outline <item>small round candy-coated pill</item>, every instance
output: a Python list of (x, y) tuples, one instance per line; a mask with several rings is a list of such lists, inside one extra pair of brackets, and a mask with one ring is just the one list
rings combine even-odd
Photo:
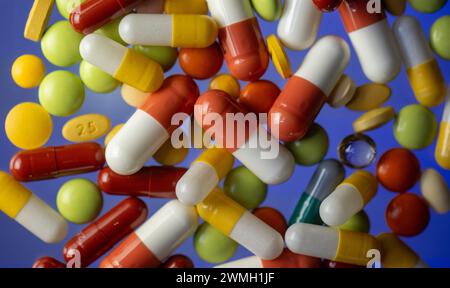
[(442, 8), (447, 2), (447, 0), (408, 0), (410, 5), (416, 10), (423, 13), (432, 13), (436, 12)]
[(399, 144), (408, 149), (421, 149), (431, 145), (436, 137), (438, 128), (436, 117), (433, 112), (426, 107), (418, 104), (412, 104), (414, 105), (409, 105), (402, 108), (396, 117), (393, 127), (394, 135)]
[(265, 199), (267, 194), (267, 184), (264, 183), (248, 169), (243, 166), (241, 166), (234, 169), (226, 176), (224, 184), (224, 190), (227, 195), (234, 200), (246, 208), (250, 210), (255, 208), (259, 206)]
[(335, 10), (339, 7), (342, 2), (342, 0), (312, 0), (316, 7), (323, 12), (331, 12)]
[(437, 213), (442, 214), (447, 213), (450, 209), (450, 190), (448, 185), (444, 177), (435, 170), (430, 168), (423, 172), (420, 181), (420, 186), (422, 195), (428, 203)]
[(207, 223), (202, 223), (197, 229), (194, 235), (194, 246), (196, 251), (200, 258), (210, 263), (219, 263), (224, 262), (231, 258), (236, 251), (238, 245), (235, 241), (228, 237), (211, 225)]
[(339, 229), (350, 231), (353, 231), (365, 233), (369, 233), (370, 229), (370, 220), (367, 214), (364, 210), (362, 210), (353, 216), (343, 224), (339, 226)]
[(290, 62), (285, 50), (276, 35), (273, 34), (267, 37), (267, 42), (268, 50), (272, 58), (272, 61), (276, 69), (282, 78), (286, 79), (293, 75), (292, 70)]
[(166, 72), (172, 68), (176, 61), (178, 57), (178, 52), (177, 48), (171, 47), (156, 46), (152, 46), (134, 45), (133, 48), (146, 56), (160, 64), (164, 72)]
[(318, 124), (314, 124), (303, 138), (299, 140), (292, 142), (286, 143), (286, 147), (290, 150), (294, 157), (297, 164), (304, 166), (310, 166), (315, 164), (319, 162), (324, 158), (328, 151), (329, 145), (329, 139), (326, 130), (319, 125)]
[(113, 77), (102, 70), (86, 61), (82, 61), (80, 65), (80, 77), (84, 84), (92, 91), (96, 93), (109, 93), (115, 90), (120, 84), (120, 82), (113, 78)]
[(104, 142), (105, 148), (111, 140), (124, 125), (124, 122), (113, 127), (110, 131), (106, 136)]
[(22, 149), (33, 149), (38, 148), (46, 144), (52, 133), (53, 125), (51, 117), (43, 107), (35, 103), (26, 102), (17, 105), (9, 111), (5, 121), (5, 128), (6, 134), (11, 143)]
[(430, 32), (430, 41), (432, 49), (441, 57), (446, 60), (450, 60), (450, 15), (446, 15), (438, 19), (433, 25)]
[(161, 268), (177, 268), (181, 269), (194, 268), (194, 264), (190, 258), (184, 255), (180, 254), (176, 254), (169, 257), (160, 267)]
[(209, 85), (209, 90), (218, 90), (226, 92), (229, 95), (236, 100), (239, 96), (241, 91), (240, 84), (238, 80), (232, 76), (228, 74), (221, 74), (216, 76), (211, 80), (211, 81)]
[(253, 212), (254, 215), (279, 232), (282, 235), (284, 235), (288, 227), (287, 222), (282, 213), (277, 210), (273, 208), (269, 207), (259, 207), (261, 208), (256, 208)]
[(326, 101), (330, 106), (334, 108), (338, 108), (343, 106), (350, 102), (354, 96), (356, 89), (356, 85), (351, 78), (344, 74), (341, 77), (335, 87), (330, 94)]
[(75, 32), (68, 21), (59, 21), (51, 26), (44, 35), (41, 41), (41, 48), (44, 55), (49, 62), (57, 66), (67, 67), (76, 64), (82, 60), (79, 50), (80, 43), (83, 37), (82, 34)]
[(87, 223), (95, 219), (100, 212), (103, 204), (102, 194), (98, 187), (91, 181), (84, 179), (72, 179), (62, 185), (57, 195), (57, 207), (62, 216), (69, 221), (78, 224), (82, 224)]
[(65, 19), (69, 19), (70, 15), (71, 12), (81, 4), (87, 0), (56, 0), (57, 8), (59, 12)]
[(342, 140), (338, 147), (338, 152), (339, 160), (344, 164), (352, 168), (360, 169), (369, 166), (375, 160), (376, 154), (376, 143), (369, 136), (362, 134), (354, 134), (346, 137)]
[(63, 263), (51, 257), (45, 256), (47, 257), (42, 257), (36, 260), (33, 265), (32, 268), (44, 268), (48, 269), (57, 268), (66, 268), (66, 265)]
[(361, 133), (373, 130), (378, 128), (386, 124), (390, 121), (395, 117), (395, 112), (394, 108), (389, 106), (390, 107), (382, 107), (373, 109), (367, 112), (361, 116), (353, 122), (353, 128), (355, 133)]
[(98, 139), (106, 134), (110, 130), (111, 126), (111, 122), (109, 118), (103, 115), (99, 114), (85, 114), (74, 118), (66, 122), (62, 130), (62, 134), (65, 139), (71, 142), (75, 142), (76, 143), (81, 142), (92, 141)]
[(121, 90), (122, 99), (129, 105), (136, 108), (141, 106), (151, 94), (147, 92), (143, 92), (133, 87), (126, 84), (123, 84)]
[(394, 233), (400, 236), (412, 237), (421, 233), (428, 225), (430, 216), (429, 207), (425, 201), (420, 197), (411, 193), (403, 193), (391, 200), (386, 210), (386, 221), (388, 225)]
[(186, 74), (196, 79), (202, 80), (210, 78), (216, 74), (221, 68), (223, 64), (223, 55), (219, 45), (216, 41), (215, 43), (208, 47), (204, 48), (184, 48), (180, 49), (179, 56), (179, 62), (181, 67)]
[(276, 20), (281, 16), (282, 8), (282, 4), (280, 0), (251, 0), (251, 3), (254, 9), (261, 18), (267, 21), (271, 22)]
[(419, 162), (415, 155), (409, 150), (402, 148), (395, 148), (385, 152), (378, 161), (376, 169), (376, 175), (379, 182), (388, 190), (396, 192), (405, 192), (414, 186), (417, 181), (419, 180), (421, 171)]
[(241, 104), (251, 112), (256, 113), (268, 113), (273, 104), (278, 96), (281, 92), (277, 85), (270, 81), (266, 80), (258, 80), (248, 84), (241, 92), (239, 99), (239, 103)]
[(189, 149), (184, 147), (179, 148), (175, 148), (172, 146), (171, 139), (168, 139), (158, 150), (153, 156), (154, 159), (160, 164), (166, 166), (173, 166), (179, 164), (184, 161), (187, 156), (189, 152)]
[(358, 87), (356, 90), (352, 100), (346, 105), (347, 108), (354, 111), (368, 111), (379, 107), (389, 99), (391, 95), (391, 90), (388, 86), (381, 84), (371, 83)]
[(38, 86), (41, 82), (45, 75), (46, 70), (43, 61), (38, 56), (32, 55), (26, 54), (28, 55), (23, 55), (17, 58), (13, 64), (11, 71), (12, 78), (17, 85), (23, 88), (33, 88)]
[(71, 72), (59, 70), (51, 73), (46, 76), (39, 87), (39, 100), (41, 105), (51, 114), (55, 116), (67, 117), (77, 112), (81, 107), (85, 98), (85, 92), (83, 84), (80, 78)]

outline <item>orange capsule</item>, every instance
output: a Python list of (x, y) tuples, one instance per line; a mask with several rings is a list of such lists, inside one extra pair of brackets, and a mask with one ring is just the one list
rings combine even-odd
[(206, 48), (184, 48), (180, 49), (179, 56), (179, 62), (181, 67), (186, 74), (196, 79), (202, 80), (210, 78), (217, 74), (221, 68), (223, 64), (223, 55), (221, 51), (220, 46), (215, 42), (214, 44)]
[(270, 81), (266, 80), (259, 80), (254, 82), (250, 83), (242, 90), (239, 98), (239, 102), (246, 108), (250, 111), (256, 113), (268, 113), (273, 104), (277, 98), (281, 91), (277, 85)]

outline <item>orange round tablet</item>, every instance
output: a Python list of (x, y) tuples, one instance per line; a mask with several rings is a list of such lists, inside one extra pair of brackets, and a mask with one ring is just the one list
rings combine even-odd
[(239, 103), (246, 107), (249, 111), (256, 113), (268, 113), (273, 104), (277, 98), (281, 91), (277, 85), (270, 81), (266, 80), (259, 80), (254, 82), (249, 83), (241, 92), (239, 99)]
[(217, 74), (221, 68), (223, 63), (223, 55), (219, 45), (216, 41), (214, 44), (206, 48), (184, 48), (180, 49), (179, 56), (179, 62), (182, 69), (186, 74), (196, 79), (202, 80), (210, 78)]

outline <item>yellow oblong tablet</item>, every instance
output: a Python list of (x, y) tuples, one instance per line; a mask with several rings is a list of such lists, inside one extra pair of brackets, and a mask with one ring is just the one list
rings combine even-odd
[(285, 79), (289, 78), (293, 74), (290, 62), (284, 49), (281, 43), (277, 37), (273, 34), (267, 37), (267, 42), (268, 50), (272, 58), (272, 61), (276, 69), (281, 76)]
[(48, 21), (50, 17), (54, 4), (54, 0), (35, 0), (28, 17), (24, 32), (24, 37), (32, 41), (38, 42), (42, 37), (47, 26)]
[(367, 112), (353, 122), (353, 128), (356, 133), (360, 133), (368, 131), (373, 130), (384, 125), (390, 121), (395, 117), (395, 112), (394, 108), (389, 106), (390, 107), (383, 107), (374, 109)]
[(388, 86), (381, 84), (371, 83), (369, 84), (363, 85), (357, 88), (354, 95), (352, 100), (346, 105), (347, 108), (354, 111), (368, 111), (379, 107), (389, 99), (391, 95), (391, 90)]
[(111, 126), (111, 122), (109, 118), (103, 115), (99, 114), (86, 114), (74, 118), (65, 123), (62, 130), (62, 134), (65, 139), (71, 142), (75, 142), (75, 143), (88, 141), (92, 141), (98, 139), (103, 136), (109, 131)]
[(5, 121), (5, 128), (6, 134), (11, 143), (22, 149), (33, 149), (38, 148), (46, 144), (52, 133), (53, 127), (53, 123), (51, 118), (47, 111), (43, 107), (38, 104), (30, 102), (26, 102), (17, 105), (10, 110)]
[(109, 143), (111, 140), (124, 125), (124, 122), (113, 127), (110, 132), (109, 132), (105, 138), (104, 143), (105, 148)]

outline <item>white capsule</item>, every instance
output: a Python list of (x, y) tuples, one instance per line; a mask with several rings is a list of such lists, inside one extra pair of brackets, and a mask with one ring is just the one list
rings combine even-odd
[(176, 188), (176, 194), (178, 199), (183, 203), (187, 205), (195, 205), (202, 201), (208, 194), (211, 191), (216, 187), (219, 182), (218, 176), (214, 168), (207, 164), (203, 162), (194, 162), (186, 172), (180, 179), (177, 183)]
[(345, 223), (349, 219), (357, 212), (361, 210), (364, 206), (363, 200), (360, 194), (354, 187), (345, 185), (341, 185), (326, 198), (323, 201), (320, 206), (320, 216), (323, 222), (330, 226), (338, 226)]
[(233, 261), (219, 265), (218, 265), (213, 268), (264, 268), (262, 264), (262, 263), (261, 259), (256, 256), (251, 256), (249, 257), (248, 257)]
[(303, 50), (308, 48), (315, 42), (320, 24), (321, 23), (322, 13), (319, 9), (317, 9), (311, 0), (285, 0), (284, 5), (283, 12), (279, 22), (277, 32), (280, 39), (285, 46), (293, 50)]

